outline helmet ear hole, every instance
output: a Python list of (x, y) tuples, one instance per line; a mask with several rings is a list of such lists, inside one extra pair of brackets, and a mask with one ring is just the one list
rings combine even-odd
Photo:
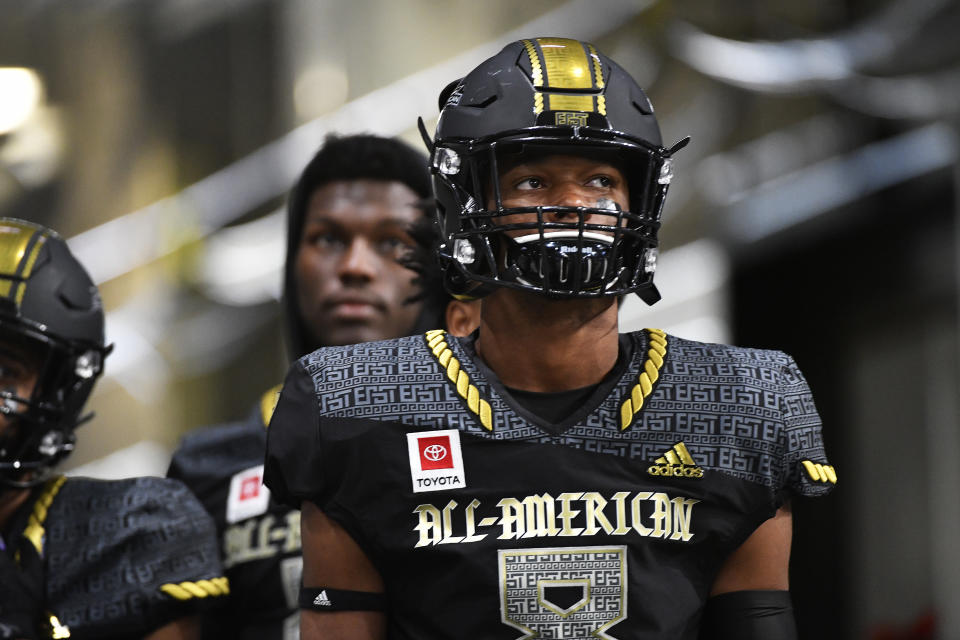
[(74, 279), (70, 279), (63, 282), (57, 293), (58, 297), (65, 307), (73, 310), (82, 311), (86, 311), (90, 310), (91, 306), (99, 303), (99, 296), (95, 291), (91, 292), (89, 287), (84, 286), (84, 284)]
[(468, 106), (479, 108), (484, 108), (490, 105), (495, 102), (499, 97), (495, 94), (491, 94), (485, 98), (479, 99), (481, 100), (471, 102)]
[(643, 115), (653, 115), (653, 108), (648, 98), (644, 95), (634, 95), (631, 101), (632, 105)]

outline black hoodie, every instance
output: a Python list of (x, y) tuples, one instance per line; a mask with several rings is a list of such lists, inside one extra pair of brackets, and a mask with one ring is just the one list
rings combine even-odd
[[(295, 263), (310, 197), (320, 187), (333, 181), (367, 179), (402, 182), (426, 201), (432, 198), (427, 160), (424, 155), (400, 140), (365, 134), (341, 137), (330, 135), (302, 173), (288, 198), (287, 247), (282, 304), (288, 336), (289, 357), (294, 360), (322, 345), (312, 345), (297, 302)], [(417, 320), (407, 333), (411, 335), (444, 326), (445, 305), (442, 296), (428, 295), (423, 298), (423, 307)]]

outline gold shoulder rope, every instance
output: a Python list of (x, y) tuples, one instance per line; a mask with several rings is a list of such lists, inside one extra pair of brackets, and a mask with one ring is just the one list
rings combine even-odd
[(631, 390), (630, 397), (625, 400), (621, 407), (621, 430), (627, 429), (631, 424), (636, 413), (640, 411), (646, 398), (651, 394), (654, 383), (658, 380), (667, 350), (666, 334), (661, 330), (648, 328), (646, 330), (649, 340), (649, 347), (646, 360), (643, 366), (643, 370), (639, 375), (637, 384)]
[(66, 479), (64, 476), (58, 476), (48, 481), (41, 494), (34, 505), (23, 534), (34, 546), (38, 554), (42, 557), (45, 531), (44, 523), (47, 517), (49, 508)]
[(178, 583), (168, 583), (164, 584), (160, 587), (160, 591), (178, 600), (184, 601), (196, 598), (201, 599), (212, 596), (212, 597), (227, 595), (230, 593), (228, 578), (224, 577), (219, 577), (204, 580), (192, 581), (186, 581)]
[[(65, 476), (58, 476), (48, 480), (41, 493), (34, 505), (23, 533), (23, 535), (35, 548), (39, 557), (43, 557), (45, 534), (45, 522), (54, 499), (66, 480)], [(69, 628), (60, 623), (56, 615), (46, 612), (46, 623), (42, 625), (52, 639), (61, 640), (71, 637)], [(19, 565), (20, 559), (20, 550), (15, 553), (15, 559)]]
[[(492, 430), (492, 411), (488, 402), (479, 396), (479, 390), (471, 382), (467, 373), (461, 369), (459, 361), (455, 358), (445, 339), (445, 330), (432, 330), (425, 333), (426, 344), (446, 372), (447, 376), (456, 386), (457, 393), (467, 401), (468, 408), (479, 417), (482, 425), (488, 430)], [(667, 350), (666, 334), (662, 330), (649, 328), (645, 330), (650, 341), (647, 356), (637, 382), (631, 390), (630, 396), (621, 405), (621, 430), (627, 429), (631, 424), (636, 413), (640, 411), (646, 398), (651, 394), (654, 385), (658, 380)]]
[(264, 428), (268, 427), (274, 411), (278, 403), (280, 394), (282, 390), (282, 385), (276, 385), (267, 391), (261, 396), (260, 403), (260, 408), (262, 421)]
[(466, 400), (469, 410), (478, 416), (482, 425), (489, 431), (493, 429), (491, 405), (485, 400), (481, 398), (477, 387), (472, 384), (467, 373), (460, 368), (460, 363), (454, 356), (445, 339), (445, 331), (439, 329), (426, 332), (425, 337), (427, 345), (440, 364), (445, 369), (448, 379), (454, 383), (458, 394)]

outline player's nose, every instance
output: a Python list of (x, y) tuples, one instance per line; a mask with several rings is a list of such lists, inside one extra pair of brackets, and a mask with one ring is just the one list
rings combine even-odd
[(341, 279), (350, 280), (372, 280), (377, 276), (379, 265), (379, 258), (375, 250), (365, 238), (355, 237), (349, 243), (338, 264), (338, 274)]
[[(564, 207), (589, 207), (593, 205), (589, 201), (590, 195), (585, 188), (575, 182), (570, 181), (561, 183), (555, 186), (552, 195), (553, 205)], [(577, 222), (579, 217), (578, 212), (566, 211), (554, 211), (550, 215), (554, 222)], [(584, 217), (585, 223), (590, 216), (589, 212), (585, 212)]]

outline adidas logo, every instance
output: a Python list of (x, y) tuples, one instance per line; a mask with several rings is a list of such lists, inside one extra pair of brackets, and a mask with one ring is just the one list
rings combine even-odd
[(328, 598), (325, 590), (322, 590), (313, 601), (313, 604), (317, 606), (332, 606), (332, 602)]
[(703, 469), (697, 465), (683, 442), (679, 442), (654, 461), (647, 471), (651, 476), (676, 477), (698, 479), (703, 477), (704, 473)]

